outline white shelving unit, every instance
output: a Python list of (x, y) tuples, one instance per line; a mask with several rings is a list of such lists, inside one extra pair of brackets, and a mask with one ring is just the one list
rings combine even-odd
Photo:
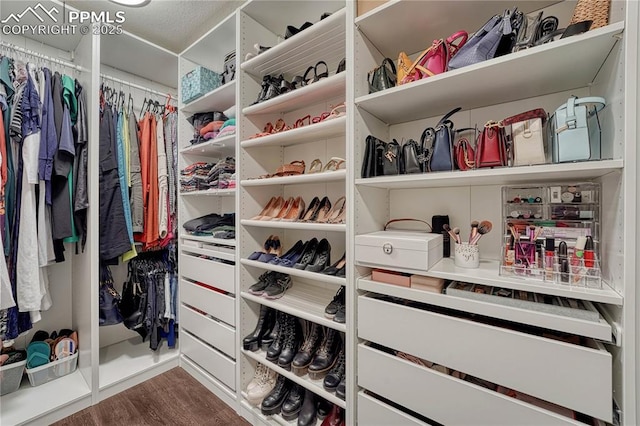
[[(357, 377), (359, 389), (357, 412), (359, 423), (383, 420), (389, 424), (424, 424), (424, 418), (443, 424), (491, 423), (584, 424), (549, 407), (506, 398), (502, 394), (393, 356), (397, 350), (514, 390), (606, 422), (637, 423), (636, 390), (627, 378), (637, 373), (637, 351), (627, 339), (636, 335), (634, 316), (636, 246), (628, 232), (635, 230), (636, 210), (625, 201), (636, 191), (636, 122), (638, 9), (637, 2), (612, 1), (610, 25), (585, 33), (369, 95), (366, 74), (386, 57), (395, 58), (398, 52), (419, 53), (433, 41), (461, 28), (478, 29), (493, 13), (501, 13), (505, 6), (499, 2), (417, 2), (393, 0), (355, 18), (353, 32), (347, 32), (354, 44), (354, 76), (346, 84), (353, 87), (353, 101), (356, 106), (352, 150), (355, 191), (353, 228), (348, 237), (380, 230), (389, 219), (407, 216), (428, 220), (434, 215), (449, 214), (451, 226), (466, 230), (471, 220), (489, 219), (495, 230), (480, 242), (481, 263), (478, 269), (457, 268), (448, 257), (420, 275), (583, 300), (586, 307), (598, 313), (599, 321), (587, 321), (446, 294), (439, 294), (370, 281), (371, 264), (357, 264), (350, 279), (358, 280), (352, 296), (357, 298)], [(444, 113), (459, 106), (463, 109), (452, 117), (456, 128), (473, 127), (540, 106), (551, 113), (570, 96), (604, 96), (608, 106), (602, 118), (603, 161), (362, 178), (359, 173), (363, 159), (365, 137), (371, 134), (383, 140), (418, 138), (424, 128), (434, 125)], [(600, 182), (604, 196), (601, 234), (604, 271), (602, 288), (571, 287), (499, 275), (501, 226), (500, 185), (545, 182), (584, 182)], [(553, 1), (523, 1), (516, 6), (527, 14), (548, 7), (544, 13), (558, 16), (561, 25), (570, 19), (574, 3)], [(559, 344), (547, 338), (547, 330), (578, 336), (573, 344)], [(568, 380), (582, 391), (580, 400), (562, 396), (559, 387)], [(500, 378), (510, 367), (504, 353), (535, 374), (529, 376), (515, 370)], [(404, 23), (391, 31), (383, 22), (400, 22)], [(422, 324), (407, 333), (398, 333), (410, 324)], [(380, 370), (397, 379), (390, 382), (381, 378)], [(572, 353), (564, 367), (560, 352)], [(374, 343), (390, 349), (389, 353), (369, 344)], [(409, 301), (409, 305), (394, 302), (401, 299)], [(558, 374), (573, 375), (563, 380)]]
[[(236, 330), (237, 324), (238, 291), (236, 281), (237, 240), (190, 235), (181, 227), (186, 221), (212, 213), (223, 214), (236, 212), (236, 187), (222, 189), (213, 189), (179, 193), (180, 254), (181, 294), (180, 323), (182, 341), (180, 365), (226, 403), (237, 409), (237, 362), (239, 342)], [(192, 114), (213, 111), (225, 111), (236, 105), (238, 82), (237, 78), (180, 107), (179, 134), (180, 138), (179, 165), (180, 170), (197, 161), (214, 163), (226, 157), (236, 158), (238, 135), (234, 134), (189, 146), (194, 130), (187, 120)], [(224, 57), (236, 48), (237, 26), (237, 13), (233, 12), (210, 31), (180, 54), (180, 76), (184, 75), (197, 66), (203, 66), (219, 73), (224, 72)]]

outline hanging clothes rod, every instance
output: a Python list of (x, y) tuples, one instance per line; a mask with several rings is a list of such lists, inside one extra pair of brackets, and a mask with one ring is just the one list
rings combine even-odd
[(143, 91), (163, 97), (171, 96), (171, 102), (177, 101), (176, 95), (171, 93), (166, 93), (151, 89), (132, 82), (125, 81), (121, 79), (109, 76), (101, 73), (100, 75), (102, 79), (109, 80), (121, 84), (125, 86), (136, 88)]
[(5, 41), (0, 41), (0, 45), (12, 50), (34, 57), (43, 59), (47, 61), (55, 63), (81, 72), (85, 72), (90, 71), (85, 68), (73, 63), (59, 59), (43, 54), (39, 52), (30, 50)]

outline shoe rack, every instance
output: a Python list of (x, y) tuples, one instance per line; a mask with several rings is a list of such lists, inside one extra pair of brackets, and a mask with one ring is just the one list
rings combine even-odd
[[(255, 330), (262, 305), (295, 317), (297, 321), (309, 321), (340, 332), (344, 339), (350, 323), (338, 323), (325, 316), (324, 311), (338, 290), (348, 282), (345, 278), (247, 259), (253, 252), (261, 250), (270, 235), (278, 236), (283, 255), (299, 240), (327, 239), (331, 246), (330, 266), (339, 260), (347, 246), (348, 226), (344, 223), (261, 220), (257, 217), (273, 197), (302, 197), (307, 209), (314, 197), (328, 197), (332, 203), (346, 195), (348, 170), (342, 165), (340, 169), (323, 171), (325, 165), (334, 157), (344, 159), (347, 154), (346, 134), (348, 114), (327, 120), (313, 120), (346, 100), (347, 72), (336, 73), (339, 64), (346, 54), (346, 15), (344, 2), (326, 1), (317, 2), (253, 1), (239, 8), (238, 75), (239, 92), (238, 113), (239, 145), (238, 162), (239, 201), (238, 210), (238, 243), (239, 339)], [(288, 380), (345, 409), (349, 404), (323, 388), (323, 380), (312, 380), (307, 373), (299, 375), (267, 360), (265, 350), (244, 350), (240, 342), (238, 346), (240, 413), (254, 424), (272, 423), (289, 424), (280, 414), (266, 416), (246, 399), (246, 388), (255, 376), (257, 365), (263, 364)], [(327, 63), (328, 77), (257, 103), (264, 77), (282, 75), (289, 82), (320, 61)], [(269, 271), (290, 275), (293, 285), (279, 298), (269, 299), (249, 292), (249, 287), (256, 283), (261, 275)], [(288, 176), (264, 177), (276, 173), (278, 168), (294, 161), (305, 161), (305, 173)], [(291, 129), (252, 138), (254, 134), (269, 130), (267, 123), (275, 124), (282, 119)], [(291, 38), (283, 39), (287, 25), (298, 27), (307, 21), (314, 24)], [(308, 173), (314, 159), (321, 160), (322, 168), (318, 173)], [(257, 55), (256, 44), (271, 48)], [(294, 128), (296, 121), (308, 115), (304, 125)], [(332, 15), (321, 20), (321, 15), (326, 12)], [(347, 358), (353, 357), (353, 352), (347, 352)], [(319, 65), (318, 74), (325, 70)]]
[[(419, 53), (435, 39), (444, 38), (460, 29), (471, 31), (482, 26), (491, 15), (502, 12), (505, 6), (499, 3), (390, 1), (357, 18), (347, 43), (354, 42), (353, 79), (346, 84), (354, 89), (354, 140), (350, 146), (355, 187), (353, 236), (381, 230), (388, 219), (408, 217), (430, 221), (433, 215), (448, 214), (452, 223), (466, 231), (471, 220), (492, 220), (495, 229), (501, 222), (500, 186), (546, 182), (598, 182), (604, 193), (601, 231), (604, 285), (599, 289), (553, 285), (498, 275), (502, 235), (499, 229), (480, 240), (480, 268), (471, 270), (455, 267), (453, 257), (444, 259), (422, 275), (467, 283), (480, 284), (578, 299), (594, 307), (601, 320), (590, 323), (488, 303), (371, 281), (369, 268), (358, 266), (352, 269), (357, 311), (357, 357), (356, 416), (360, 424), (425, 424), (432, 421), (442, 424), (585, 424), (565, 414), (576, 411), (606, 423), (636, 424), (636, 390), (627, 378), (637, 374), (635, 339), (636, 215), (632, 200), (636, 198), (636, 122), (638, 2), (612, 1), (610, 25), (586, 33), (369, 95), (366, 75), (386, 57), (397, 58), (398, 52)], [(603, 160), (588, 162), (360, 178), (365, 139), (369, 134), (386, 141), (418, 139), (423, 129), (434, 124), (450, 109), (460, 106), (463, 110), (452, 117), (456, 128), (473, 127), (540, 106), (551, 113), (570, 96), (603, 96), (608, 102), (602, 121)], [(528, 14), (542, 8), (565, 23), (570, 19), (575, 2), (535, 1), (518, 3), (518, 9)], [(554, 404), (539, 406), (461, 379), (463, 373)], [(566, 333), (581, 344), (561, 342), (533, 331), (530, 326)], [(396, 350), (422, 360), (418, 363), (394, 355)], [(445, 367), (435, 370), (426, 366), (432, 363)], [(423, 24), (428, 15), (430, 26)]]
[[(236, 251), (237, 239), (218, 239), (207, 236), (194, 236), (187, 234), (182, 226), (188, 220), (212, 213), (223, 214), (236, 212), (236, 187), (185, 192), (179, 191), (179, 231), (180, 317), (181, 366), (230, 406), (235, 407), (237, 403), (237, 359), (239, 355), (236, 336), (237, 320)], [(193, 128), (187, 119), (196, 113), (214, 111), (225, 111), (236, 104), (238, 84), (236, 78), (186, 104), (181, 102), (179, 110), (179, 171), (198, 161), (215, 163), (228, 157), (236, 157), (237, 134), (216, 138), (192, 146), (189, 141), (193, 138)], [(180, 77), (200, 66), (222, 73), (224, 69), (223, 63), (225, 55), (236, 48), (237, 14), (233, 13), (183, 52), (179, 57)]]

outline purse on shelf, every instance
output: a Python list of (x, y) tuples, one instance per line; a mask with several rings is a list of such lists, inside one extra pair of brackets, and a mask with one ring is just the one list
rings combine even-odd
[(373, 93), (393, 87), (396, 85), (396, 68), (393, 61), (388, 58), (384, 58), (380, 66), (369, 72), (367, 76), (369, 87), (369, 93)]
[(505, 21), (503, 30), (503, 34), (495, 53), (494, 57), (499, 57), (508, 54), (512, 52), (516, 43), (518, 33), (521, 28), (525, 18), (523, 13), (514, 8), (512, 11), (507, 11), (503, 17)]
[(121, 297), (114, 287), (114, 281), (110, 270), (108, 266), (102, 265), (100, 271), (99, 294), (99, 326), (106, 326), (118, 324), (123, 322), (121, 314), (119, 310), (119, 304)]
[(430, 127), (425, 129), (421, 136), (421, 144), (423, 151), (429, 153), (427, 163), (427, 171), (450, 171), (454, 170), (453, 146), (453, 122), (448, 119), (463, 108), (457, 107), (443, 116), (434, 128)]
[[(474, 34), (449, 62), (448, 68), (452, 70), (475, 64), (493, 58), (502, 39), (503, 33), (505, 30), (505, 20), (503, 16), (499, 15), (495, 15), (485, 23), (483, 27), (477, 30)], [(510, 24), (508, 30), (510, 31)]]
[(383, 156), (386, 151), (386, 142), (383, 141), (371, 135), (368, 135), (365, 141), (365, 149), (361, 172), (361, 178), (369, 178), (383, 175)]
[(147, 335), (147, 330), (144, 324), (145, 315), (147, 303), (147, 292), (142, 290), (140, 280), (136, 277), (132, 267), (131, 261), (129, 264), (129, 275), (123, 286), (122, 296), (119, 304), (119, 308), (125, 327), (138, 333), (144, 340)]
[(400, 151), (400, 145), (395, 139), (390, 142), (386, 144), (386, 149), (383, 155), (383, 175), (385, 176), (396, 175), (400, 174), (401, 166), (402, 155)]
[(475, 166), (476, 168), (499, 167), (507, 165), (507, 157), (505, 135), (503, 127), (497, 122), (493, 121), (489, 121), (485, 125), (476, 142), (476, 153)]
[(401, 174), (411, 174), (423, 172), (424, 156), (421, 146), (413, 139), (410, 139), (402, 145), (402, 149)]
[(431, 46), (421, 53), (412, 64), (406, 52), (399, 53), (398, 64), (397, 81), (398, 85), (404, 84), (426, 78), (446, 71), (450, 58), (454, 56), (467, 41), (468, 35), (466, 31), (459, 31), (444, 39), (434, 40)]
[(513, 166), (543, 164), (547, 162), (545, 151), (545, 126), (547, 119), (547, 115), (544, 109), (539, 108), (528, 111), (504, 119), (499, 123), (506, 129), (510, 126), (511, 130), (506, 132), (511, 135), (511, 142), (513, 150)]
[[(458, 170), (465, 171), (470, 170), (475, 168), (475, 151), (473, 146), (467, 137), (460, 137), (456, 142), (454, 148), (454, 155), (455, 165)], [(463, 129), (456, 130), (456, 135), (462, 133), (473, 130), (477, 134), (477, 128), (465, 128)], [(476, 140), (475, 133), (472, 140)]]
[(606, 105), (605, 99), (601, 97), (588, 97), (582, 98), (572, 97), (556, 110), (550, 119), (551, 127), (550, 131), (552, 139), (552, 159), (554, 163), (576, 161), (597, 160), (601, 159), (601, 132), (598, 114)]

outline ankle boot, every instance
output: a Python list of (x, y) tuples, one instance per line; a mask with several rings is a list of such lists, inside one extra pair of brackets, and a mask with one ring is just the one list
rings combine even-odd
[(332, 409), (333, 406), (334, 405), (325, 399), (317, 396), (316, 398), (317, 402), (317, 415), (318, 419), (323, 419), (328, 416)]
[(323, 329), (319, 324), (308, 321), (305, 322), (304, 335), (305, 337), (303, 342), (301, 348), (295, 356), (292, 362), (293, 371), (298, 375), (303, 375), (305, 374), (310, 363), (322, 340), (324, 334)]
[(336, 405), (334, 405), (332, 409), (330, 414), (322, 422), (321, 426), (341, 426), (345, 424), (344, 419), (344, 412), (341, 408)]
[(277, 337), (280, 327), (281, 327), (280, 322), (282, 316), (279, 311), (274, 311), (274, 317), (273, 326), (268, 333), (263, 336), (261, 343), (261, 349), (265, 351), (271, 346)]
[(298, 417), (302, 407), (306, 392), (304, 387), (294, 383), (287, 397), (284, 401), (282, 405), (281, 412), (283, 419), (290, 421), (294, 420)]
[(283, 368), (289, 371), (291, 370), (291, 364), (294, 357), (297, 353), (302, 341), (302, 333), (299, 319), (294, 316), (289, 316), (289, 332), (285, 337), (283, 347), (278, 359), (278, 365)]
[(289, 314), (278, 312), (279, 316), (278, 320), (279, 324), (277, 335), (272, 344), (267, 349), (266, 359), (272, 362), (276, 362), (282, 350), (287, 332), (288, 326), (287, 328)]
[(344, 347), (340, 351), (337, 362), (331, 370), (325, 377), (323, 383), (324, 388), (328, 391), (335, 391), (342, 380), (343, 380), (345, 372), (345, 356)]
[(291, 390), (292, 382), (283, 376), (279, 376), (273, 389), (264, 399), (261, 404), (261, 412), (265, 415), (271, 415), (279, 413), (282, 405)]
[(337, 359), (342, 343), (341, 337), (339, 332), (333, 329), (329, 329), (320, 347), (308, 368), (309, 377), (313, 380), (317, 380), (322, 378), (334, 365)]
[(243, 340), (243, 348), (246, 350), (257, 351), (260, 345), (262, 338), (270, 331), (273, 326), (274, 316), (274, 310), (265, 305), (261, 305), (259, 317), (254, 331), (248, 335)]
[(317, 421), (317, 398), (315, 394), (308, 390), (305, 394), (304, 401), (302, 407), (298, 416), (297, 426), (315, 426)]

